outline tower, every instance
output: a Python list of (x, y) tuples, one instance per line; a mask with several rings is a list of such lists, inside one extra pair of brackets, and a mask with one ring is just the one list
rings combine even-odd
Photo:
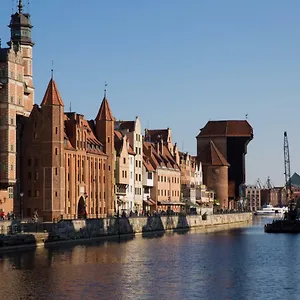
[(64, 144), (64, 104), (57, 88), (55, 81), (51, 77), (45, 95), (41, 104), (41, 109), (43, 121), (40, 131), (41, 144), (40, 155), (40, 169), (42, 173), (43, 181), (42, 191), (43, 207), (42, 213), (45, 220), (52, 220), (65, 212), (65, 191)]
[(108, 102), (106, 96), (106, 91), (99, 110), (99, 111), (95, 120), (96, 126), (96, 134), (98, 139), (104, 146), (105, 153), (107, 156), (107, 160), (105, 164), (105, 211), (100, 214), (106, 214), (111, 217), (114, 213), (114, 168), (115, 164), (114, 153), (114, 124), (115, 122)]
[[(34, 44), (31, 38), (31, 31), (32, 27), (29, 13), (23, 13), (23, 7), (22, 0), (19, 0), (18, 10), (15, 14), (11, 15), (11, 20), (9, 26), (11, 33), (11, 41), (7, 44), (16, 51), (19, 51), (22, 57), (24, 70), (22, 75), (20, 76), (24, 84), (24, 88), (23, 101), (22, 105), (25, 109), (27, 113), (31, 111), (34, 101), (33, 73), (32, 72), (32, 51)], [(19, 77), (19, 73), (17, 76)]]
[[(7, 43), (9, 47), (5, 48), (0, 47), (0, 144), (0, 209), (4, 209), (8, 211), (12, 210), (14, 204), (19, 201), (21, 192), (19, 183), (20, 171), (20, 143), (19, 145), (21, 130), (20, 121), (20, 116), (29, 116), (34, 102), (34, 90), (32, 78), (32, 49), (34, 44), (31, 38), (31, 31), (32, 27), (29, 14), (23, 12), (23, 5), (21, 0), (19, 0), (18, 11), (14, 14), (12, 14), (9, 26), (11, 33), (10, 41)], [(5, 199), (8, 199), (9, 205), (3, 205)], [(15, 206), (13, 210), (18, 211)]]

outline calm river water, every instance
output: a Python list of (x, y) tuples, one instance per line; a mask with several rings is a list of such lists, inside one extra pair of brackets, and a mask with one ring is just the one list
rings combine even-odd
[(74, 246), (59, 246), (51, 248), (0, 254), (0, 289), (1, 299), (140, 299), (300, 299), (300, 235), (266, 234), (263, 231), (264, 218), (255, 218), (253, 226), (210, 232), (196, 231), (185, 233), (168, 233), (161, 236), (143, 238), (139, 236), (134, 238), (120, 241), (100, 242)]

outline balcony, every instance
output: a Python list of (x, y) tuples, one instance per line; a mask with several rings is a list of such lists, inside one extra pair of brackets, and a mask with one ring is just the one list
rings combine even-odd
[(117, 185), (116, 183), (115, 190), (116, 195), (124, 195), (122, 196), (126, 195), (126, 193), (128, 185), (126, 184), (122, 184), (118, 183)]

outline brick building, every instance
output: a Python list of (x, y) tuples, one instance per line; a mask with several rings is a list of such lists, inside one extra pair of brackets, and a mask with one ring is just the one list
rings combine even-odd
[(55, 81), (51, 78), (41, 105), (34, 105), (30, 116), (22, 119), (21, 151), (22, 155), (21, 176), (21, 189), (23, 193), (22, 210), (24, 216), (29, 218), (36, 207), (44, 220), (50, 220), (61, 217), (70, 218), (84, 217), (85, 213), (90, 217), (98, 217), (114, 214), (114, 120), (106, 97), (103, 98), (96, 120), (87, 120), (81, 115), (74, 112), (64, 113), (64, 104), (56, 85)]
[(19, 1), (18, 11), (11, 15), (11, 20), (9, 26), (11, 33), (10, 41), (7, 48), (3, 48), (0, 42), (0, 209), (6, 212), (14, 210), (19, 213), (21, 208), (18, 204), (21, 195), (20, 190), (20, 181), (18, 180), (20, 175), (20, 168), (19, 129), (19, 121), (21, 116), (29, 116), (34, 102), (34, 90), (32, 72), (32, 49), (34, 44), (31, 38), (31, 31), (32, 27), (29, 14), (23, 12), (23, 8), (22, 1)]
[(197, 153), (198, 159), (202, 162), (203, 170), (203, 181), (208, 187), (216, 192), (216, 198), (219, 200), (221, 208), (225, 209), (234, 207), (234, 202), (229, 200), (237, 200), (239, 197), (239, 188), (241, 184), (245, 183), (245, 156), (247, 152), (247, 146), (253, 137), (253, 130), (249, 123), (245, 120), (228, 120), (224, 121), (209, 121), (200, 131), (197, 137)]

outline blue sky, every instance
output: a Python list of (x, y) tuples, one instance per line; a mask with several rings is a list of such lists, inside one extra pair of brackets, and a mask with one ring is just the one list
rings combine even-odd
[[(133, 119), (138, 114), (144, 127), (155, 128), (171, 128), (173, 135), (181, 150), (196, 154), (196, 141), (195, 137), (208, 120), (229, 119), (244, 119), (247, 112), (255, 133), (254, 140), (249, 144), (247, 158), (247, 183), (255, 183), (259, 177), (264, 183), (269, 175), (274, 184), (279, 185), (284, 183), (283, 144), (283, 132), (288, 130), (291, 158), (291, 171), (300, 171), (299, 153), (300, 139), (298, 124), (300, 87), (299, 83), (300, 57), (300, 1), (256, 0), (209, 0), (203, 1), (151, 0), (116, 0), (112, 1), (94, 0), (53, 0), (49, 1), (31, 0), (30, 9), (33, 24), (34, 54), (34, 79), (36, 90), (36, 103), (40, 103), (49, 80), (52, 60), (54, 61), (54, 75), (67, 110), (71, 101), (73, 109), (89, 118), (95, 117), (103, 96), (104, 82), (108, 82), (107, 93), (114, 116), (118, 119)], [(3, 44), (9, 40), (9, 28), (7, 28), (12, 10), (12, 0), (1, 0), (0, 21), (0, 35)]]

